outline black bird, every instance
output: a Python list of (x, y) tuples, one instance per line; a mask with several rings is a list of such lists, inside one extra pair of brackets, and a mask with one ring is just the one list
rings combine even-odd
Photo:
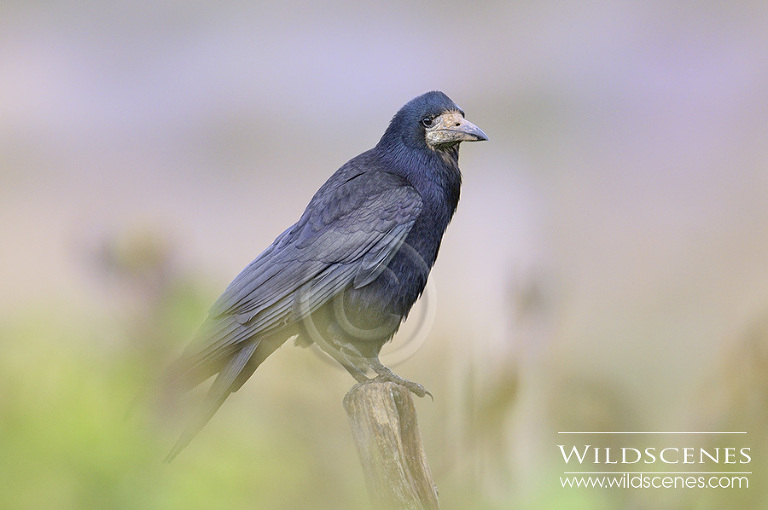
[(365, 381), (369, 368), (381, 379), (397, 382), (421, 397), (428, 393), (421, 385), (400, 378), (379, 362), (378, 355), (383, 345), (390, 340), (425, 287), (428, 275), (435, 262), (443, 235), (458, 204), (461, 181), (458, 159), (460, 142), (488, 140), (482, 130), (464, 119), (464, 112), (442, 92), (432, 91), (412, 99), (396, 113), (377, 145), (344, 164), (317, 191), (298, 222), (285, 231), (235, 278), (211, 309), (196, 338), (169, 370), (169, 378), (182, 390), (190, 389), (217, 374), (196, 420), (188, 426), (165, 460), (171, 461), (215, 413), (230, 393), (237, 391), (263, 361), (289, 338), (295, 338), (298, 345), (308, 346), (314, 342), (347, 369), (357, 381)]

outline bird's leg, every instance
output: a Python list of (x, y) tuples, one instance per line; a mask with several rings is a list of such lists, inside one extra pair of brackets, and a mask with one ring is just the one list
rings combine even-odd
[[(370, 380), (365, 374), (352, 360), (344, 351), (345, 346), (341, 345), (334, 341), (327, 341), (321, 334), (313, 336), (313, 340), (324, 352), (330, 356), (347, 370), (354, 379), (362, 383)], [(353, 355), (357, 352), (354, 350)], [(357, 356), (361, 357), (358, 352)]]
[(340, 364), (359, 382), (365, 382), (370, 380), (363, 371), (359, 369), (355, 363), (341, 349), (324, 342), (326, 346), (322, 346), (324, 351)]
[(369, 358), (368, 361), (372, 369), (377, 375), (376, 380), (389, 381), (403, 386), (419, 397), (423, 397), (428, 394), (433, 399), (434, 399), (431, 393), (425, 389), (422, 385), (405, 379), (397, 375), (390, 369), (382, 364), (376, 355), (375, 357)]
[(370, 379), (356, 366), (339, 350), (339, 357), (334, 357), (350, 374), (354, 378), (360, 383), (370, 381)]

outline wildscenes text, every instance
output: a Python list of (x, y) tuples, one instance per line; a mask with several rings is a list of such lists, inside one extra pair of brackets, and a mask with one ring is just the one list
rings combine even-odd
[(588, 444), (578, 446), (574, 445), (569, 448), (563, 444), (558, 446), (566, 464), (572, 462), (602, 464), (635, 464), (639, 463), (650, 464), (660, 462), (667, 464), (745, 464), (751, 463), (750, 448), (722, 447), (712, 448), (674, 447), (658, 448), (652, 447), (641, 449), (630, 447), (613, 448), (609, 447), (594, 447)]
[(657, 476), (640, 473), (623, 473), (611, 476), (578, 476), (560, 477), (561, 487), (566, 488), (597, 488), (646, 489), (743, 489), (749, 488), (749, 478), (745, 476)]

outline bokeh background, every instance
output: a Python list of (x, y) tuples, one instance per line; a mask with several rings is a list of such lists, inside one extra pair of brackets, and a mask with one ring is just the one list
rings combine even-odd
[[(395, 371), (430, 388), (436, 399), (417, 402), (422, 434), (444, 508), (767, 508), (768, 391), (768, 2), (274, 2), (72, 1), (32, 2), (7, 0), (0, 10), (0, 509), (367, 508), (368, 498), (341, 400), (353, 382), (347, 374), (290, 345), (277, 352), (171, 465), (160, 463), (182, 423), (183, 408), (152, 399), (151, 380), (184, 346), (229, 280), (299, 215), (318, 186), (344, 161), (375, 144), (393, 113), (410, 98), (430, 89), (443, 89), (491, 139), (462, 147), (463, 196), (432, 276), (437, 302), (434, 328), (424, 346)], [(751, 446), (750, 490), (567, 490), (560, 487), (562, 430), (742, 430), (749, 434), (736, 440), (702, 437), (684, 439), (691, 446)], [(592, 445), (612, 446), (606, 437), (592, 437)]]

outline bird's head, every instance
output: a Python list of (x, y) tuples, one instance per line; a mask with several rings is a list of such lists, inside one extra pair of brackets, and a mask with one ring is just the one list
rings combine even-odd
[(431, 91), (413, 99), (401, 108), (393, 118), (380, 143), (388, 144), (394, 141), (400, 142), (411, 148), (422, 149), (426, 148), (437, 151), (453, 148), (462, 141), (481, 141), (488, 140), (487, 136), (481, 129), (464, 118), (464, 112), (446, 95), (439, 91)]

